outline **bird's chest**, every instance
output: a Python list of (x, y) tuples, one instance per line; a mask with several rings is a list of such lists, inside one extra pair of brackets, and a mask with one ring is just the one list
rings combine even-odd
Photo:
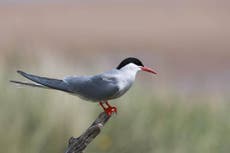
[(118, 83), (119, 90), (119, 94), (118, 92), (117, 97), (120, 97), (121, 96), (129, 90), (132, 85), (134, 81), (134, 79), (132, 78), (123, 78), (125, 79), (120, 79)]

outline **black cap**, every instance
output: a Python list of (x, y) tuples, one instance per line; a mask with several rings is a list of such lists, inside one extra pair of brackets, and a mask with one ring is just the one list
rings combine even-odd
[(144, 66), (142, 62), (138, 59), (133, 57), (131, 57), (124, 59), (117, 67), (117, 69), (120, 69), (125, 66), (131, 63), (132, 63), (138, 66)]

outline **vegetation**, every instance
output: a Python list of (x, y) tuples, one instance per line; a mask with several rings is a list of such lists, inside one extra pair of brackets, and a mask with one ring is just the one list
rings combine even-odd
[[(100, 135), (87, 149), (87, 153), (101, 152), (108, 153), (120, 152), (123, 153), (135, 152), (156, 153), (163, 153), (167, 152), (176, 153), (190, 153), (188, 152), (204, 153), (229, 152), (230, 148), (230, 124), (229, 120), (230, 108), (227, 100), (220, 101), (213, 103), (208, 100), (210, 98), (194, 98), (187, 101), (178, 94), (172, 92), (166, 97), (159, 94), (152, 94), (152, 91), (144, 92), (144, 88), (136, 84), (132, 90), (124, 97), (118, 100), (115, 100), (113, 104), (118, 106), (119, 113), (111, 119)], [(1, 99), (0, 106), (0, 141), (1, 151), (7, 153), (40, 153), (53, 152), (62, 153), (67, 145), (68, 138), (72, 136), (78, 136), (95, 118), (101, 110), (97, 104), (89, 103), (84, 102), (73, 96), (61, 92), (37, 89), (33, 88), (16, 88), (6, 81), (8, 77), (2, 77), (1, 81), (0, 94)]]

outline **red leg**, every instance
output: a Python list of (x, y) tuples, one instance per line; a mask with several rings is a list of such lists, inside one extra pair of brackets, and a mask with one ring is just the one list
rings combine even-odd
[(108, 107), (106, 108), (101, 101), (99, 104), (100, 104), (100, 105), (104, 110), (107, 114), (108, 116), (109, 114), (109, 116), (113, 114), (111, 113), (117, 113), (117, 108), (115, 107), (110, 106), (108, 102), (106, 100), (105, 103)]
[(111, 106), (108, 102), (107, 100), (105, 103), (108, 107), (112, 107)]
[(99, 102), (100, 106), (105, 110), (106, 109), (102, 102)]

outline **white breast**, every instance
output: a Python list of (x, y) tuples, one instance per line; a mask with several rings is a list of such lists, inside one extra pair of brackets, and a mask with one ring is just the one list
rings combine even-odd
[(136, 75), (139, 70), (142, 70), (136, 65), (131, 63), (127, 65), (121, 69), (120, 70), (120, 74), (118, 76), (118, 80), (119, 92), (116, 96), (116, 97), (120, 97), (121, 96), (128, 91), (133, 84), (135, 80)]

